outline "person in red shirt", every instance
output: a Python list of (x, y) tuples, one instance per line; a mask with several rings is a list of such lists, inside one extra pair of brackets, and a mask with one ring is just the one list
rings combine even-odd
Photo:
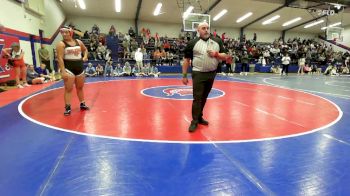
[(222, 41), (224, 42), (226, 37), (225, 38), (226, 33), (224, 32), (221, 36)]
[[(20, 44), (16, 42), (15, 42), (13, 43), (12, 43), (10, 48), (6, 48), (2, 49), (2, 56), (9, 59), (9, 63), (14, 67), (15, 71), (15, 76), (16, 84), (18, 88), (22, 88), (26, 86), (31, 86), (27, 84), (26, 77), (26, 66), (24, 62), (24, 51), (20, 48)], [(20, 78), (22, 79), (22, 83), (21, 85)]]
[(166, 53), (167, 52), (170, 50), (170, 45), (168, 41), (169, 40), (166, 40), (163, 45), (163, 47)]

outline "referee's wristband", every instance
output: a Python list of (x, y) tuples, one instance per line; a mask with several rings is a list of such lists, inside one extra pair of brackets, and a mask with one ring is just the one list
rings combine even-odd
[(187, 73), (182, 73), (183, 77), (183, 78), (187, 78)]
[(219, 57), (219, 52), (216, 51), (214, 54), (214, 57), (217, 58)]

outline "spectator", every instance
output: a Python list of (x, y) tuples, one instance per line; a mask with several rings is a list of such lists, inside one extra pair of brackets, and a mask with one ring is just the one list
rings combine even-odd
[(135, 37), (135, 33), (132, 27), (130, 27), (128, 31), (128, 33), (130, 36), (131, 37)]
[(98, 76), (103, 75), (104, 71), (104, 68), (103, 67), (99, 62), (96, 67), (96, 72)]
[(99, 45), (96, 51), (97, 52), (97, 56), (99, 60), (104, 60), (106, 56), (106, 47), (101, 43), (103, 42), (99, 42)]
[(158, 77), (159, 77), (160, 73), (158, 70), (159, 69), (155, 66), (151, 66), (149, 63), (148, 66), (149, 68), (150, 66), (149, 75), (149, 76)]
[(30, 84), (43, 84), (45, 82), (45, 78), (44, 77), (40, 77), (40, 75), (34, 70), (34, 66), (32, 65), (28, 65), (28, 67), (26, 75), (27, 82)]
[(93, 66), (92, 63), (88, 63), (88, 65), (85, 70), (85, 75), (88, 77), (93, 77), (97, 76), (97, 74), (96, 70)]
[(136, 77), (142, 76), (142, 73), (140, 69), (136, 66), (134, 66), (132, 70), (132, 75), (134, 76), (138, 76)]
[(155, 64), (160, 66), (161, 64), (161, 59), (162, 61), (161, 57), (161, 53), (158, 48), (157, 48), (155, 52), (153, 54), (153, 59), (155, 60)]
[(248, 65), (249, 67), (248, 63), (249, 65), (249, 57), (247, 51), (244, 51), (242, 57), (241, 56), (242, 69), (240, 75), (247, 75), (249, 70), (247, 69), (249, 69)]
[[(9, 64), (13, 66), (15, 70), (15, 76), (16, 84), (18, 88), (22, 88), (28, 86), (29, 86), (26, 80), (26, 67), (24, 61), (24, 51), (20, 48), (20, 44), (16, 42), (12, 43), (10, 48), (3, 48), (2, 51), (2, 56), (8, 59), (9, 63)], [(20, 78), (22, 79), (22, 83), (20, 82)]]
[(136, 52), (135, 53), (136, 66), (140, 69), (142, 69), (143, 65), (143, 53), (141, 52), (141, 48), (138, 48)]
[(305, 56), (305, 54), (302, 54), (298, 61), (298, 64), (299, 68), (297, 74), (298, 72), (298, 75), (302, 74), (303, 76), (304, 72), (304, 69), (306, 61)]
[(281, 75), (286, 75), (286, 76), (288, 75), (290, 60), (291, 62), (291, 58), (290, 58), (288, 53), (286, 51), (282, 58), (282, 68)]
[(113, 76), (118, 76), (118, 77), (123, 75), (123, 69), (120, 64), (121, 63), (118, 63), (113, 72)]
[(95, 24), (94, 24), (92, 28), (92, 34), (100, 35), (98, 34), (100, 34), (100, 30), (98, 26)]
[(48, 69), (46, 69), (46, 64), (42, 63), (41, 65), (40, 63), (40, 67), (35, 68), (36, 73), (38, 73), (40, 77), (46, 78), (44, 79), (47, 81), (54, 81), (54, 75), (50, 75), (50, 73)]
[(131, 51), (134, 52), (139, 48), (138, 45), (138, 44), (134, 38), (132, 38), (131, 41), (130, 45), (131, 47)]
[(123, 68), (123, 70), (122, 75), (125, 76), (131, 76), (132, 74), (132, 69), (129, 62), (126, 62)]
[(41, 64), (45, 64), (47, 69), (48, 69), (49, 73), (53, 72), (52, 71), (50, 63), (50, 56), (49, 52), (42, 43), (41, 45), (41, 47), (38, 51), (40, 62)]
[(166, 51), (164, 52), (168, 52), (170, 49), (170, 42), (169, 44), (168, 40), (165, 40), (163, 44), (163, 49)]
[(88, 51), (90, 55), (90, 59), (92, 56), (95, 61), (97, 60), (97, 51), (96, 53), (97, 48), (96, 44), (94, 40), (91, 40), (88, 48)]
[(105, 67), (105, 71), (104, 76), (105, 76), (109, 77), (113, 75), (113, 65), (112, 67), (113, 62), (111, 61), (107, 61)]
[(116, 30), (114, 26), (115, 25), (111, 25), (110, 30), (109, 28), (109, 33), (107, 33), (111, 36), (116, 36)]
[(123, 59), (124, 58), (125, 59), (128, 53), (129, 55), (130, 52), (130, 44), (128, 40), (126, 39), (124, 39), (122, 44), (124, 49)]
[(257, 40), (257, 35), (254, 31), (253, 41), (256, 42)]

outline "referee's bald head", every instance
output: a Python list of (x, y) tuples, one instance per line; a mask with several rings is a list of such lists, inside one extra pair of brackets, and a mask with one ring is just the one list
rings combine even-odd
[(209, 38), (210, 34), (209, 25), (208, 23), (204, 21), (204, 22), (199, 23), (197, 29), (198, 37), (200, 37), (205, 40), (207, 40)]
[(199, 23), (197, 29), (199, 29), (204, 26), (209, 27), (209, 24), (208, 23), (204, 21), (204, 22)]

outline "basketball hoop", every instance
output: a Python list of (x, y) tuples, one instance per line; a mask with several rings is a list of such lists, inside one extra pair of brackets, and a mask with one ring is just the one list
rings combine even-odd
[(328, 27), (326, 33), (327, 37), (326, 38), (327, 40), (337, 42), (337, 41), (339, 42), (343, 42), (343, 33), (344, 29), (339, 27)]
[(200, 24), (202, 22), (207, 22), (209, 25), (210, 28), (210, 15), (204, 14), (193, 13), (189, 13), (186, 18), (183, 18), (183, 30), (186, 32), (196, 32), (198, 24)]

